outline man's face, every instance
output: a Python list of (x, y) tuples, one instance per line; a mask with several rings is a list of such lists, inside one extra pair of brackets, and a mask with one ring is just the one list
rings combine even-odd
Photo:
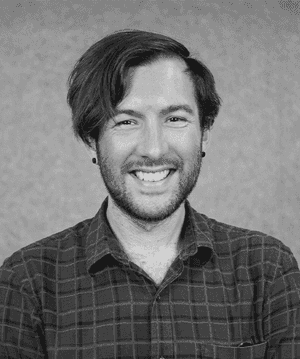
[[(199, 114), (195, 97), (193, 83), (187, 74), (183, 72), (187, 66), (183, 61), (176, 59), (160, 59), (152, 64), (136, 68), (131, 71), (130, 87), (127, 95), (116, 108), (120, 113), (108, 121), (99, 140), (98, 157), (102, 178), (112, 200), (124, 213), (134, 219), (150, 222), (156, 222), (164, 220), (177, 210), (195, 187), (200, 172), (202, 146)], [(186, 107), (175, 109), (182, 105)], [(152, 175), (148, 172), (157, 172)]]

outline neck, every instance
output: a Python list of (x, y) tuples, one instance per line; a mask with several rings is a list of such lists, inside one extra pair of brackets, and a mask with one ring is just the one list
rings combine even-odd
[(154, 254), (165, 249), (176, 249), (185, 216), (185, 208), (184, 203), (169, 217), (158, 223), (151, 223), (149, 222), (136, 220), (125, 213), (112, 201), (111, 197), (109, 197), (107, 211), (107, 218), (112, 229), (115, 234), (127, 253), (134, 252), (141, 253)]

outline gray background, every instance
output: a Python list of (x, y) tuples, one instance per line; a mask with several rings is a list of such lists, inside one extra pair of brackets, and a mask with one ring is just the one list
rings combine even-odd
[(206, 63), (215, 76), (218, 90), (223, 100), (223, 104), (212, 131), (212, 139), (197, 186), (190, 198), (192, 205), (199, 211), (218, 220), (239, 226), (263, 231), (276, 237), (290, 247), (300, 264), (300, 196), (299, 192), (300, 118), (300, 44), (299, 40), (300, 22), (300, 1), (178, 1), (87, 1), (82, 2), (60, 1), (21, 1), (5, 0), (0, 3), (0, 57), (1, 65), (0, 92), (1, 115), (0, 132), (0, 242), (1, 248), (0, 263), (19, 248), (94, 216), (107, 194), (97, 168), (92, 163), (83, 145), (74, 140), (71, 130), (70, 112), (66, 103), (66, 81), (73, 64), (90, 45), (116, 29), (135, 28), (165, 33), (181, 41)]

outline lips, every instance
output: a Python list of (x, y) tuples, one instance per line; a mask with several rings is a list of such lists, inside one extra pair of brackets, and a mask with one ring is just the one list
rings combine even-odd
[(135, 171), (135, 176), (139, 178), (139, 179), (143, 181), (156, 182), (163, 180), (169, 175), (170, 171), (171, 170), (163, 170), (165, 171), (153, 172), (149, 172)]
[(174, 168), (166, 167), (163, 167), (154, 169), (148, 168), (137, 168), (133, 170), (130, 171), (130, 173), (134, 173), (140, 171), (140, 172), (151, 173), (161, 172), (166, 170), (170, 170), (171, 171), (176, 169)]
[(131, 191), (132, 191), (138, 195), (145, 196), (155, 196), (170, 195), (174, 187), (178, 185), (178, 176), (176, 176), (177, 170), (171, 170), (166, 178), (156, 181), (144, 180), (140, 179), (132, 173), (128, 173), (130, 178), (132, 178), (128, 180), (128, 185)]
[(148, 174), (156, 174), (161, 173), (166, 171), (167, 173), (168, 171), (168, 175), (165, 177), (168, 177), (170, 173), (176, 172), (175, 171), (175, 169), (169, 169), (171, 168), (167, 169), (166, 169), (158, 171), (151, 171), (135, 170), (130, 172), (130, 173), (135, 175), (137, 178), (137, 172)]

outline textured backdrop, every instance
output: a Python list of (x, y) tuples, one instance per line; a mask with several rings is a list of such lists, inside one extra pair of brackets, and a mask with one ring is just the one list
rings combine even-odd
[(116, 29), (133, 28), (159, 32), (172, 36), (186, 45), (212, 69), (223, 104), (212, 131), (211, 142), (196, 189), (190, 197), (190, 201), (197, 210), (218, 220), (238, 226), (259, 230), (275, 236), (291, 248), (300, 265), (300, 188), (299, 184), (300, 130), (300, 40), (300, 1), (202, 1), (198, 0), (156, 1), (113, 0), (75, 2), (67, 1), (25, 1), (3, 0), (0, 6), (0, 56), (1, 66), (0, 89), (1, 93), (0, 154), (0, 246), (0, 263), (19, 248), (94, 216), (107, 194), (97, 169), (92, 163), (83, 145), (74, 139), (71, 130), (70, 112), (66, 103), (66, 81), (73, 64), (90, 45)]

